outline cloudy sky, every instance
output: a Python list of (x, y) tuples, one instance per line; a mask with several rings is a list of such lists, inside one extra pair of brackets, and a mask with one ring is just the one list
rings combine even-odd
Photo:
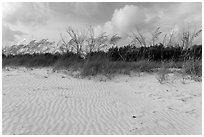
[[(48, 3), (2, 3), (3, 16), (2, 19), (2, 34), (3, 46), (6, 46), (24, 41), (29, 41), (34, 39), (39, 40), (47, 37), (51, 41), (60, 41), (60, 34), (65, 35), (65, 28), (69, 26), (73, 26), (76, 28), (85, 28), (90, 25), (94, 26), (96, 33), (107, 32), (107, 34), (111, 35), (116, 33), (123, 37), (127, 40), (128, 33), (133, 30), (137, 27), (142, 33), (146, 34), (150, 34), (154, 31), (156, 27), (160, 26), (163, 33), (163, 35), (167, 33), (171, 33), (172, 29), (175, 32), (181, 32), (184, 28), (184, 26), (190, 26), (197, 29), (201, 28), (202, 24), (202, 6), (201, 2), (199, 3), (141, 3), (143, 2), (135, 3), (87, 3)], [(201, 43), (201, 37), (196, 41)]]

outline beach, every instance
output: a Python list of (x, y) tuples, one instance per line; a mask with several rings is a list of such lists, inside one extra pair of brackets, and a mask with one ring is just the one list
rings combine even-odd
[(186, 79), (184, 82), (182, 77), (176, 73), (169, 74), (168, 79), (161, 84), (158, 80), (157, 73), (136, 73), (129, 75), (118, 75), (111, 79), (107, 79), (102, 76), (98, 76), (94, 78), (85, 78), (75, 77), (63, 72), (53, 72), (51, 68), (37, 68), (33, 69), (21, 68), (10, 68), (8, 69), (3, 69), (2, 76), (2, 133), (6, 135), (34, 135), (38, 134), (43, 135), (85, 135), (89, 134), (100, 135), (146, 135), (150, 134), (159, 135), (170, 135), (174, 134), (181, 135), (198, 135), (202, 134), (202, 82)]

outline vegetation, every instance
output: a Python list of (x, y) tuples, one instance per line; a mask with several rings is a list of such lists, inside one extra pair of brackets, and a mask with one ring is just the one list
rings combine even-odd
[[(92, 75), (101, 74), (108, 75), (114, 73), (123, 73), (127, 74), (132, 71), (147, 72), (151, 72), (156, 69), (161, 67), (165, 62), (166, 67), (171, 68), (183, 68), (187, 74), (201, 76), (202, 74), (202, 45), (196, 45), (191, 48), (187, 50), (183, 50), (179, 48), (170, 47), (164, 48), (161, 46), (157, 45), (145, 48), (144, 47), (138, 48), (130, 46), (126, 46), (119, 48), (111, 48), (106, 52), (102, 51), (96, 52), (90, 52), (83, 58), (77, 54), (72, 52), (68, 52), (65, 54), (48, 54), (50, 53), (42, 54), (37, 54), (29, 55), (31, 54), (19, 55), (3, 55), (2, 60), (2, 67), (11, 66), (39, 67), (46, 67), (51, 66), (55, 69), (67, 69), (80, 70), (82, 75)], [(163, 54), (163, 58), (161, 58), (161, 54)], [(188, 58), (188, 60), (185, 59)]]
[[(194, 38), (200, 34), (201, 30), (190, 33), (190, 31), (184, 31), (182, 34), (181, 45), (172, 42), (173, 37), (173, 33), (170, 34), (167, 41), (167, 35), (165, 35), (162, 43), (158, 43), (158, 38), (161, 34), (159, 26), (152, 34), (152, 38), (151, 43), (147, 47), (147, 42), (145, 38), (141, 32), (137, 28), (137, 31), (132, 33), (130, 36), (133, 42), (130, 44), (125, 46), (119, 47), (116, 46), (121, 37), (117, 35), (114, 35), (110, 37), (103, 33), (96, 35), (94, 31), (93, 27), (90, 27), (86, 33), (81, 31), (77, 31), (71, 27), (67, 27), (66, 32), (67, 36), (71, 39), (67, 41), (67, 37), (64, 37), (61, 35), (62, 40), (61, 41), (67, 52), (63, 54), (56, 53), (52, 54), (48, 53), (23, 54), (11, 55), (2, 55), (2, 67), (11, 66), (40, 67), (46, 67), (51, 66), (54, 70), (61, 69), (77, 70), (81, 72), (81, 75), (85, 76), (101, 74), (109, 76), (116, 73), (128, 74), (132, 71), (139, 72), (150, 72), (160, 69), (161, 74), (159, 80), (160, 78), (161, 84), (164, 79), (168, 68), (178, 68), (183, 70), (182, 72), (187, 74), (194, 75), (200, 77), (202, 76), (202, 45), (192, 45)], [(102, 49), (109, 46), (107, 51)]]

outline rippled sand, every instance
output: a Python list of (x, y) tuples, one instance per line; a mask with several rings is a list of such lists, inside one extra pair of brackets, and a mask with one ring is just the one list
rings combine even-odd
[(188, 80), (183, 84), (180, 76), (171, 76), (169, 80), (163, 84), (158, 83), (156, 74), (147, 74), (131, 76), (118, 76), (111, 80), (102, 80), (102, 78), (96, 78), (91, 80), (74, 78), (63, 73), (53, 73), (50, 68), (44, 69), (37, 69), (29, 70), (22, 68), (17, 69), (3, 70), (2, 99), (2, 133), (5, 134), (89, 134), (128, 134), (201, 134), (202, 113), (202, 83)]

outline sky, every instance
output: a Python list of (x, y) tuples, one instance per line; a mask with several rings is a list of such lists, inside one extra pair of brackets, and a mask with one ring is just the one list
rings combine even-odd
[[(66, 36), (65, 30), (69, 26), (80, 29), (88, 28), (90, 25), (94, 27), (95, 34), (99, 34), (105, 31), (109, 36), (116, 34), (123, 37), (122, 44), (128, 43), (130, 39), (129, 34), (137, 28), (140, 32), (148, 37), (152, 34), (157, 27), (160, 27), (160, 31), (162, 31), (161, 37), (165, 35), (174, 32), (181, 33), (184, 29), (188, 27), (193, 30), (196, 29), (201, 29), (202, 25), (202, 2), (191, 3), (190, 2), (172, 3), (162, 3), (156, 2), (152, 3), (148, 2), (131, 2), (126, 3), (122, 2), (86, 2), (82, 3), (78, 2), (74, 3), (68, 2), (49, 2), (43, 3), (37, 2), (33, 3), (29, 2), (25, 3), (16, 3), (12, 2), (8, 3), (2, 3), (2, 41), (3, 47), (26, 42), (33, 40), (47, 39), (50, 41), (60, 41), (60, 35)], [(194, 41), (197, 43), (202, 43), (201, 36)]]

